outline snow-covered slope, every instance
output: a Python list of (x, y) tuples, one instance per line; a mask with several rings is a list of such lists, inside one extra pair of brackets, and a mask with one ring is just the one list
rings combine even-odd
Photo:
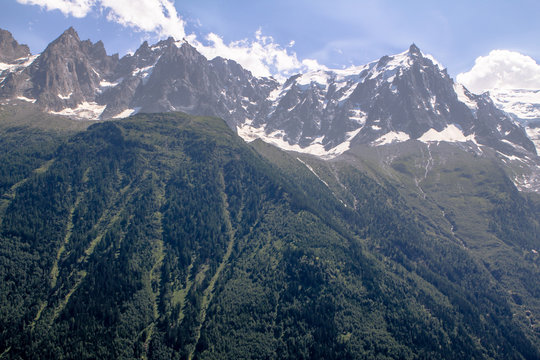
[(540, 154), (540, 89), (490, 89), (488, 94), (498, 108), (512, 117), (515, 121), (523, 126), (528, 136), (535, 145), (537, 153)]
[(520, 151), (535, 152), (534, 146), (527, 137), (523, 129), (495, 107), (489, 97), (474, 95), (461, 85), (454, 83), (443, 67), (430, 56), (424, 54), (413, 44), (408, 51), (392, 56), (387, 56), (366, 65), (340, 70), (322, 70), (293, 76), (270, 93), (268, 110), (237, 125), (240, 134), (247, 140), (258, 137), (281, 147), (328, 157), (334, 156), (356, 144), (367, 144), (378, 146), (412, 140), (426, 141), (469, 142), (471, 146), (486, 145), (503, 152), (514, 153)]
[(529, 137), (535, 145), (536, 147), (537, 153), (540, 154), (540, 123), (536, 123), (538, 124), (530, 124), (526, 127), (526, 131)]
[(525, 125), (530, 122), (540, 120), (540, 90), (520, 89), (493, 89), (488, 92), (490, 96), (497, 107), (511, 115), (518, 121)]

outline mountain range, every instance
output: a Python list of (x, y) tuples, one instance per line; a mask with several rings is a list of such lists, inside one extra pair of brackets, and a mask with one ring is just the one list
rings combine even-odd
[(387, 56), (366, 65), (294, 75), (285, 81), (256, 77), (234, 61), (217, 57), (209, 61), (188, 43), (170, 38), (151, 46), (145, 42), (134, 54), (108, 56), (102, 42), (81, 41), (72, 27), (35, 56), (6, 31), (0, 31), (0, 358), (90, 358), (199, 359), (222, 358), (299, 359), (420, 358), (533, 359), (540, 358), (540, 164), (534, 105), (523, 105), (523, 100), (536, 94), (521, 92), (519, 111), (508, 103), (519, 92), (475, 95), (453, 80), (437, 61), (413, 45), (401, 54)]
[[(217, 57), (209, 61), (188, 43), (170, 38), (151, 46), (145, 41), (135, 53), (120, 58), (116, 55), (108, 56), (102, 42), (81, 41), (74, 29), (69, 28), (39, 55), (31, 56), (26, 46), (20, 45), (4, 30), (1, 42), (3, 70), (0, 76), (0, 99), (9, 100), (17, 99), (31, 102), (48, 112), (88, 119), (103, 119), (120, 118), (140, 112), (184, 111), (193, 114), (220, 117), (247, 139), (261, 137), (283, 146), (321, 155), (334, 156), (349, 148), (351, 144), (384, 144), (397, 141), (434, 139), (467, 142), (488, 146), (510, 155), (537, 154), (535, 146), (525, 132), (508, 113), (500, 112), (489, 96), (473, 94), (450, 78), (445, 69), (430, 56), (425, 56), (414, 44), (403, 54), (387, 56), (364, 66), (357, 66), (342, 70), (324, 70), (293, 76), (282, 84), (271, 78), (257, 78), (233, 61)], [(498, 104), (502, 104), (501, 96), (495, 96)]]

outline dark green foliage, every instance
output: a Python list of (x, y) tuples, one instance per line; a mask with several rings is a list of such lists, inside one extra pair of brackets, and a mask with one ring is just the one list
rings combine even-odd
[[(540, 345), (513, 317), (505, 292), (482, 262), (455, 242), (434, 219), (412, 209), (397, 185), (373, 176), (346, 163), (296, 158), (260, 143), (247, 145), (219, 119), (187, 116), (183, 114), (154, 114), (95, 125), (65, 141), (29, 134), (39, 152), (22, 153), (0, 167), (6, 173), (20, 165), (20, 174), (5, 180), (5, 192), (11, 191), (4, 201), (0, 234), (0, 356), (7, 358), (214, 359), (218, 358), (299, 359), (537, 358)], [(516, 209), (516, 216), (504, 219), (495, 209), (489, 213), (495, 223), (489, 229), (512, 244), (530, 246), (520, 226), (535, 223), (529, 214), (537, 210), (537, 202), (522, 203), (518, 193), (503, 193), (501, 208)], [(404, 159), (396, 169), (400, 174), (414, 174)], [(12, 144), (25, 130), (20, 135), (4, 135), (3, 144)], [(524, 303), (527, 298), (515, 293), (514, 300)], [(455, 213), (456, 224), (462, 219)], [(34, 171), (46, 162), (47, 167)]]

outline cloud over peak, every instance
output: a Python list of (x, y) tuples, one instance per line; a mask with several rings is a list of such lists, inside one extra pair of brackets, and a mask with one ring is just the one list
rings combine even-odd
[(188, 37), (188, 41), (192, 44), (208, 59), (212, 59), (219, 56), (225, 58), (234, 60), (253, 73), (253, 75), (260, 77), (268, 77), (273, 76), (278, 80), (282, 80), (301, 71), (317, 70), (323, 68), (316, 60), (308, 59), (300, 61), (295, 52), (288, 50), (295, 44), (292, 40), (287, 47), (283, 47), (275, 42), (272, 37), (263, 35), (260, 29), (255, 32), (254, 40), (245, 39), (231, 42), (227, 44), (218, 34), (211, 33), (206, 36), (206, 45), (199, 41), (193, 35)]
[(173, 0), (16, 0), (22, 4), (39, 6), (47, 11), (59, 10), (66, 16), (82, 18), (93, 12), (98, 13), (105, 16), (107, 20), (138, 31), (155, 34), (161, 38), (171, 36), (178, 40), (185, 38), (205, 56), (209, 59), (219, 56), (234, 60), (258, 77), (267, 77), (272, 76), (279, 80), (283, 80), (288, 76), (304, 71), (324, 69), (316, 60), (311, 59), (299, 60), (291, 48), (294, 44), (293, 40), (285, 47), (275, 42), (271, 36), (265, 36), (260, 29), (254, 33), (254, 39), (244, 39), (226, 43), (221, 36), (214, 33), (207, 34), (202, 42), (195, 34), (186, 35), (186, 24), (177, 11)]
[(66, 16), (71, 16), (79, 18), (85, 17), (94, 10), (100, 10), (106, 16), (108, 20), (133, 29), (137, 31), (150, 32), (155, 33), (161, 37), (168, 36), (172, 36), (180, 41), (185, 35), (185, 23), (178, 14), (174, 5), (174, 1), (168, 0), (17, 0), (19, 3), (27, 5), (37, 5), (48, 11), (57, 10), (61, 11)]
[(457, 81), (463, 84), (470, 90), (476, 93), (481, 93), (493, 89), (540, 89), (540, 67), (535, 60), (528, 56), (515, 52), (507, 50), (493, 50), (486, 56), (481, 56), (476, 59), (475, 64), (470, 71), (457, 75)]

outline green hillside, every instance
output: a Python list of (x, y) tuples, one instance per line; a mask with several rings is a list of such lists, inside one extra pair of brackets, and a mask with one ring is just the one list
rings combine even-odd
[(405, 154), (382, 167), (377, 155), (358, 152), (340, 160), (328, 161), (285, 153), (259, 141), (246, 145), (222, 120), (173, 113), (146, 115), (91, 125), (75, 124), (66, 132), (54, 127), (24, 125), (23, 118), (7, 117), (1, 128), (0, 183), (2, 193), (0, 239), (0, 358), (13, 359), (228, 359), (242, 358), (273, 359), (540, 359), (540, 335), (534, 317), (538, 310), (538, 255), (529, 250), (539, 248), (537, 201), (519, 194), (503, 172), (491, 162), (454, 157), (456, 163), (437, 162), (419, 184), (415, 180), (424, 167)]

